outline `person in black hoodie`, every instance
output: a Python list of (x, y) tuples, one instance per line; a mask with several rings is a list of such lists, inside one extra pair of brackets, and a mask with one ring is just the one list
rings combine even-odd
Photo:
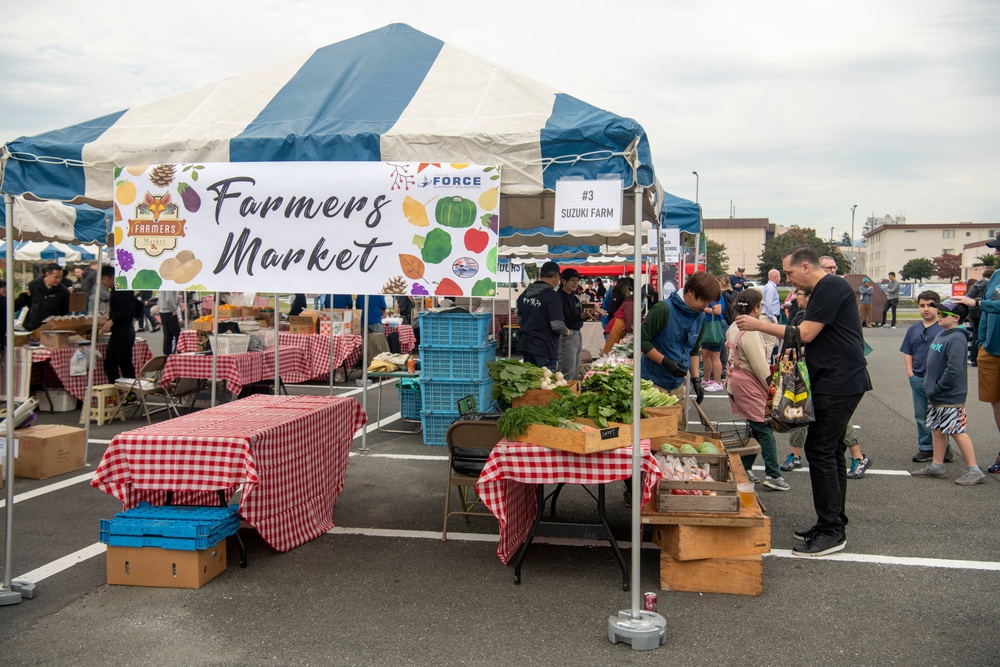
[(542, 265), (539, 272), (539, 280), (528, 286), (517, 299), (517, 311), (519, 323), (519, 349), (525, 362), (556, 371), (557, 367), (559, 340), (563, 336), (569, 336), (569, 331), (563, 320), (562, 301), (556, 292), (559, 282), (559, 266), (551, 261)]
[(136, 316), (136, 299), (133, 290), (119, 290), (114, 288), (114, 267), (106, 266), (101, 268), (101, 284), (110, 294), (108, 321), (102, 326), (102, 334), (110, 332), (111, 336), (105, 354), (104, 367), (108, 383), (114, 383), (119, 377), (136, 378), (136, 373), (133, 361), (133, 349), (136, 332), (133, 326)]
[(580, 302), (576, 295), (576, 291), (579, 284), (579, 272), (572, 268), (567, 268), (561, 272), (561, 285), (558, 293), (562, 303), (563, 321), (569, 332), (570, 336), (564, 336), (559, 339), (558, 352), (558, 370), (563, 373), (565, 380), (581, 380), (581, 365), (583, 313)]
[(918, 477), (947, 477), (944, 465), (944, 458), (948, 445), (948, 436), (954, 439), (967, 464), (967, 470), (954, 482), (960, 485), (970, 486), (982, 483), (987, 475), (977, 466), (972, 442), (966, 431), (967, 421), (965, 406), (968, 385), (966, 361), (969, 335), (965, 328), (959, 326), (968, 316), (968, 308), (959, 302), (932, 303), (938, 311), (939, 323), (944, 330), (936, 336), (928, 351), (926, 372), (922, 383), (928, 400), (927, 425), (932, 431), (933, 445), (933, 457), (931, 465), (909, 473)]
[[(28, 286), (27, 292), (30, 296), (28, 316), (25, 321), (25, 329), (32, 331), (38, 328), (48, 318), (54, 316), (66, 316), (69, 312), (69, 290), (62, 285), (63, 275), (63, 269), (57, 264), (52, 263), (45, 267), (43, 277), (33, 280)], [(18, 300), (18, 305), (23, 304), (23, 295)]]

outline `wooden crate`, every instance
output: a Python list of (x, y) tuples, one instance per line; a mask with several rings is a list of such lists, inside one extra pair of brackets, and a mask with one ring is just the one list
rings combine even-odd
[[(511, 401), (512, 407), (533, 406), (545, 406), (560, 397), (558, 393), (554, 390), (534, 389), (528, 389), (522, 396), (516, 397)], [(569, 381), (567, 387), (576, 394), (580, 393), (580, 381)]]
[[(534, 424), (530, 426), (526, 432), (517, 438), (518, 441), (580, 454), (587, 454), (630, 446), (632, 442), (632, 425), (608, 421), (608, 427), (603, 429), (597, 426), (595, 422), (584, 418), (576, 418), (576, 422), (590, 426), (596, 430), (588, 431), (579, 431), (563, 428)], [(676, 430), (676, 422), (667, 418), (657, 418), (640, 420), (640, 439), (651, 439), (662, 436), (672, 430)]]
[(758, 525), (750, 526), (661, 525), (653, 527), (653, 542), (673, 558), (680, 561), (725, 557), (760, 555), (771, 552), (770, 517), (762, 517)]
[(672, 406), (660, 407), (649, 407), (645, 408), (647, 414), (651, 417), (662, 417), (673, 416), (679, 420), (683, 413), (683, 409), (682, 404), (679, 403)]
[[(699, 512), (729, 514), (739, 513), (740, 504), (739, 496), (735, 482), (711, 482), (660, 480), (657, 496), (657, 512), (683, 512), (690, 513)], [(712, 491), (717, 495), (685, 495), (672, 493), (673, 490), (686, 491)]]
[(759, 596), (763, 594), (763, 561), (761, 555), (736, 556), (681, 561), (664, 552), (660, 555), (660, 586), (662, 590), (671, 591), (749, 595)]

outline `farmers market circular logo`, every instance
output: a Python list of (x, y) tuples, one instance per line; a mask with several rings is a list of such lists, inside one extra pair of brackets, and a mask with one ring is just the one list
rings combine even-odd
[(455, 275), (461, 278), (466, 278), (471, 277), (477, 274), (479, 270), (479, 264), (475, 259), (468, 257), (458, 258), (453, 264), (452, 269)]
[(151, 257), (156, 257), (167, 251), (174, 250), (177, 246), (177, 238), (185, 236), (184, 227), (186, 220), (180, 217), (178, 205), (172, 201), (171, 193), (154, 194), (147, 191), (143, 199), (135, 207), (135, 216), (128, 219), (128, 227), (127, 236), (133, 239), (134, 247)]

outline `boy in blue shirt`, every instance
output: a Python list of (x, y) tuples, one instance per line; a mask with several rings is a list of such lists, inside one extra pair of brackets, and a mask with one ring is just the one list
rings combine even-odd
[(947, 476), (944, 466), (944, 455), (947, 448), (949, 435), (953, 438), (966, 462), (967, 469), (955, 482), (960, 485), (975, 485), (985, 481), (985, 474), (977, 465), (971, 439), (966, 432), (967, 418), (964, 405), (967, 397), (967, 354), (969, 334), (965, 329), (959, 326), (968, 315), (968, 307), (956, 302), (935, 303), (934, 307), (938, 310), (939, 323), (944, 330), (933, 341), (928, 352), (926, 373), (923, 380), (923, 387), (928, 399), (927, 427), (933, 431), (933, 462), (924, 468), (910, 472), (914, 476), (943, 478)]
[[(904, 356), (904, 364), (911, 391), (914, 415), (918, 433), (918, 452), (911, 458), (915, 462), (927, 462), (933, 459), (932, 433), (926, 424), (927, 418), (927, 396), (923, 388), (923, 381), (926, 371), (926, 362), (931, 343), (944, 330), (938, 322), (938, 311), (934, 305), (942, 300), (936, 291), (923, 291), (918, 296), (918, 307), (921, 321), (909, 326), (900, 349)], [(945, 456), (945, 462), (950, 462), (954, 456), (949, 448)]]

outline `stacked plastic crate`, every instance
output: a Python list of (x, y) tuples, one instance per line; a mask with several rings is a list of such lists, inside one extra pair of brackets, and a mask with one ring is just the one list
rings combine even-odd
[(424, 444), (429, 445), (445, 445), (448, 427), (459, 416), (458, 401), (470, 395), (474, 397), (478, 411), (491, 411), (495, 406), (492, 396), (492, 381), (489, 377), (487, 364), (496, 359), (496, 343), (489, 340), (491, 314), (447, 313), (420, 313), (421, 344), (420, 348), (422, 405), (421, 416)]

